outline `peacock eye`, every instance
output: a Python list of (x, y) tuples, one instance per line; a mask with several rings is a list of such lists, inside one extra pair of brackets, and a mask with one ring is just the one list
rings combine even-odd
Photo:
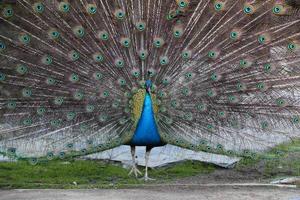
[(86, 10), (88, 14), (92, 15), (96, 13), (97, 12), (97, 8), (95, 4), (89, 4), (86, 6)]
[(292, 121), (293, 123), (298, 124), (300, 121), (300, 117), (298, 116), (293, 116)]
[(282, 12), (283, 8), (283, 6), (281, 5), (275, 5), (272, 10), (273, 14), (280, 14)]
[(0, 73), (0, 81), (4, 81), (6, 79), (6, 75), (2, 73)]
[(48, 33), (49, 38), (53, 40), (58, 39), (60, 37), (60, 33), (55, 29), (51, 29)]
[(17, 66), (16, 70), (18, 74), (23, 75), (27, 73), (28, 71), (28, 70), (27, 66), (23, 65), (17, 65)]
[(184, 87), (182, 90), (182, 94), (186, 96), (188, 96), (190, 93), (190, 91), (188, 87)]
[(103, 61), (104, 60), (103, 56), (99, 53), (95, 53), (93, 56), (93, 60), (96, 62), (98, 62), (98, 63)]
[(48, 160), (52, 160), (54, 157), (54, 153), (52, 152), (48, 152), (46, 157), (47, 157)]
[(269, 125), (268, 122), (265, 121), (261, 123), (261, 128), (264, 129), (268, 128)]
[(132, 76), (136, 77), (137, 79), (140, 75), (140, 72), (137, 70), (133, 70), (132, 72)]
[(185, 60), (187, 60), (191, 58), (191, 53), (192, 55), (191, 51), (187, 50), (186, 50), (182, 52), (182, 58)]
[(181, 37), (183, 33), (183, 29), (180, 27), (175, 26), (173, 30), (173, 35), (176, 39), (177, 38)]
[(67, 145), (67, 149), (68, 148), (70, 149), (74, 147), (73, 143), (68, 143)]
[(267, 72), (271, 71), (271, 64), (267, 63), (268, 64), (264, 64), (264, 65), (263, 68), (264, 66), (264, 71)]
[(31, 89), (25, 88), (22, 90), (22, 96), (28, 98), (32, 96), (32, 92)]
[(202, 112), (205, 111), (206, 111), (206, 107), (207, 107), (205, 104), (201, 103), (196, 105), (196, 109)]
[(107, 34), (103, 34), (102, 33), (101, 38), (105, 40), (106, 38), (107, 40), (108, 36)]
[(187, 7), (188, 5), (188, 1), (186, 0), (179, 0), (181, 1), (177, 1), (179, 2), (177, 3), (179, 7), (179, 8), (183, 9)]
[(218, 114), (220, 117), (224, 117), (225, 116), (225, 112), (224, 111), (220, 111), (219, 113), (218, 111)]
[(252, 14), (253, 12), (253, 6), (247, 5), (243, 7), (245, 8), (243, 10), (245, 14)]
[(119, 20), (123, 20), (125, 16), (125, 12), (121, 9), (117, 9), (119, 10), (116, 10), (114, 14), (117, 19)]
[(177, 12), (176, 12), (172, 10), (172, 11), (169, 12), (166, 17), (167, 20), (171, 20), (175, 18), (177, 14)]
[(140, 50), (139, 53), (139, 57), (141, 60), (145, 60), (147, 58), (148, 54), (147, 50)]
[(258, 83), (257, 86), (258, 89), (263, 90), (265, 88), (265, 84), (263, 83)]
[(178, 104), (177, 100), (171, 100), (171, 106), (175, 108), (179, 105)]
[(96, 72), (93, 74), (93, 78), (96, 80), (101, 80), (103, 77), (102, 73), (98, 72)]
[(214, 7), (216, 8), (214, 9), (218, 11), (222, 9), (222, 4), (220, 3), (216, 3)]
[(5, 18), (9, 18), (13, 16), (14, 12), (12, 8), (13, 7), (5, 7), (2, 12), (3, 17)]
[(208, 53), (208, 57), (214, 59), (217, 57), (217, 52), (213, 51), (209, 51)]
[[(59, 158), (62, 159), (64, 159), (65, 155), (65, 152), (60, 152), (59, 154)], [(55, 122), (53, 125), (53, 126), (57, 126)]]
[(75, 83), (79, 81), (79, 76), (77, 74), (73, 73), (73, 75), (72, 73), (69, 79), (71, 82)]
[(293, 51), (295, 50), (297, 46), (296, 45), (295, 43), (289, 43), (288, 46), (288, 50)]
[(28, 126), (30, 126), (32, 123), (32, 119), (30, 118), (25, 119), (23, 121), (23, 125)]
[(147, 25), (143, 22), (141, 21), (136, 23), (136, 28), (140, 31), (144, 31), (146, 26)]
[(50, 77), (46, 79), (46, 84), (49, 85), (54, 85), (56, 82), (56, 80)]
[(217, 95), (215, 90), (214, 89), (210, 89), (207, 91), (207, 95), (210, 97), (215, 97)]
[(246, 85), (243, 83), (237, 83), (237, 85), (236, 86), (238, 91), (241, 91), (246, 89)]
[(258, 40), (260, 44), (264, 44), (266, 40), (266, 37), (264, 35), (260, 35), (258, 38)]
[(245, 68), (250, 67), (252, 63), (250, 63), (252, 62), (244, 59), (243, 59), (241, 60), (240, 61), (240, 66), (241, 68)]
[(123, 68), (124, 67), (124, 63), (123, 59), (119, 58), (120, 59), (116, 59), (115, 62), (115, 66), (119, 68)]
[[(213, 125), (212, 124), (208, 124), (207, 127), (207, 129), (212, 130), (213, 129)], [(206, 147), (210, 149), (210, 147), (208, 146)]]
[(228, 98), (228, 99), (230, 102), (234, 102), (236, 99), (236, 97), (232, 95), (231, 94)]
[(87, 105), (86, 107), (86, 111), (90, 113), (91, 112), (93, 112), (95, 107), (92, 105)]
[(33, 158), (29, 158), (28, 161), (30, 165), (37, 165), (38, 161), (38, 159), (34, 157)]
[(7, 103), (7, 108), (10, 109), (15, 109), (16, 107), (16, 102), (15, 101), (11, 101)]
[(129, 38), (122, 38), (120, 42), (124, 48), (125, 47), (128, 48), (130, 46), (131, 42)]
[(230, 33), (230, 38), (232, 39), (236, 39), (238, 37), (238, 33), (234, 31)]
[(104, 41), (108, 40), (109, 36), (108, 32), (104, 30), (103, 31), (99, 31), (98, 34), (98, 38)]
[(161, 56), (160, 59), (160, 64), (163, 65), (167, 65), (169, 62), (169, 60), (167, 56)]
[(30, 43), (31, 38), (28, 34), (24, 33), (21, 33), (19, 36), (19, 40), (22, 44), (26, 45)]
[(174, 34), (175, 37), (180, 37), (180, 32), (179, 31), (175, 31)]
[(4, 51), (6, 49), (6, 45), (2, 42), (0, 40), (0, 52)]
[(85, 31), (83, 27), (81, 26), (77, 26), (73, 28), (73, 32), (77, 37), (81, 38), (85, 35)]
[(73, 94), (73, 98), (76, 100), (81, 100), (85, 97), (84, 96), (83, 92), (79, 91), (77, 91)]
[(218, 75), (215, 73), (213, 73), (210, 78), (211, 78), (212, 81), (217, 81), (218, 79)]
[(64, 98), (62, 97), (55, 97), (54, 102), (55, 105), (62, 105), (64, 101)]
[(157, 48), (159, 48), (163, 46), (164, 44), (164, 40), (161, 38), (155, 38), (154, 41), (154, 46)]
[(119, 78), (118, 80), (118, 84), (121, 86), (125, 86), (126, 84), (126, 80), (123, 78)]
[(43, 115), (46, 111), (47, 110), (43, 107), (41, 107), (37, 109), (37, 114), (39, 115)]
[(162, 82), (164, 85), (168, 85), (170, 81), (169, 80), (168, 78), (164, 78), (162, 81)]
[(58, 10), (61, 12), (66, 13), (70, 11), (70, 4), (67, 2), (60, 2), (58, 6)]
[(70, 51), (72, 52), (69, 52), (68, 56), (71, 61), (77, 61), (80, 57), (79, 53), (74, 50)]
[(16, 148), (8, 148), (7, 152), (8, 150), (8, 153), (13, 154), (17, 153), (16, 152)]
[(188, 81), (189, 80), (192, 78), (192, 73), (191, 72), (187, 72), (185, 75), (185, 77)]
[(43, 64), (48, 65), (52, 64), (53, 59), (52, 58), (50, 55), (47, 55), (43, 56), (41, 61), (42, 61)]
[(285, 104), (285, 100), (281, 98), (278, 98), (276, 101), (277, 106), (284, 106)]
[(44, 5), (42, 3), (38, 2), (39, 3), (34, 3), (33, 8), (36, 13), (43, 13), (45, 9)]
[(110, 95), (109, 91), (105, 91), (102, 93), (103, 97), (108, 97)]

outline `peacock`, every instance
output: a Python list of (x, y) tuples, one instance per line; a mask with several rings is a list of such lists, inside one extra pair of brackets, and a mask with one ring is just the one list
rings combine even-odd
[(45, 0), (1, 0), (0, 5), (0, 153), (16, 159), (25, 159), (35, 166), (39, 162), (78, 157), (103, 151), (122, 145), (130, 145), (133, 164), (130, 174), (137, 176), (141, 174), (135, 163), (135, 146), (146, 146), (146, 166), (144, 180), (152, 180), (148, 176), (148, 160), (152, 148), (169, 144), (192, 150), (224, 155), (256, 158), (271, 147), (284, 141), (300, 137), (300, 11), (300, 2), (295, 0)]

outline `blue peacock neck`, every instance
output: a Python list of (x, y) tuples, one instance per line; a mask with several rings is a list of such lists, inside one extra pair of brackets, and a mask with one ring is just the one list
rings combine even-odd
[(153, 110), (152, 101), (149, 88), (146, 84), (146, 92), (141, 116), (138, 122), (137, 127), (134, 133), (133, 137), (130, 142), (130, 145), (137, 146), (146, 146), (151, 147), (160, 146), (164, 145), (159, 134), (159, 133), (155, 119)]

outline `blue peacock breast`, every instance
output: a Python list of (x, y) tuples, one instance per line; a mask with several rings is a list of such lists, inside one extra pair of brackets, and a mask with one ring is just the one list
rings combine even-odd
[(159, 134), (159, 133), (155, 119), (153, 110), (152, 105), (151, 95), (147, 92), (145, 96), (143, 107), (142, 111), (141, 116), (138, 122), (137, 127), (132, 138), (130, 142), (130, 145), (139, 146), (153, 146), (151, 147), (157, 146), (161, 146), (164, 144), (163, 143)]

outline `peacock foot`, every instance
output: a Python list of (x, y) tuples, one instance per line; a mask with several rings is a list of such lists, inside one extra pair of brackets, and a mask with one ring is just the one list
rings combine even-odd
[(148, 181), (155, 181), (156, 179), (151, 178), (145, 175), (145, 176), (141, 178), (141, 180)]
[(138, 177), (138, 175), (142, 175), (142, 174), (138, 169), (136, 166), (137, 165), (133, 165), (129, 173), (128, 172), (129, 177), (132, 173), (136, 176), (134, 177)]

